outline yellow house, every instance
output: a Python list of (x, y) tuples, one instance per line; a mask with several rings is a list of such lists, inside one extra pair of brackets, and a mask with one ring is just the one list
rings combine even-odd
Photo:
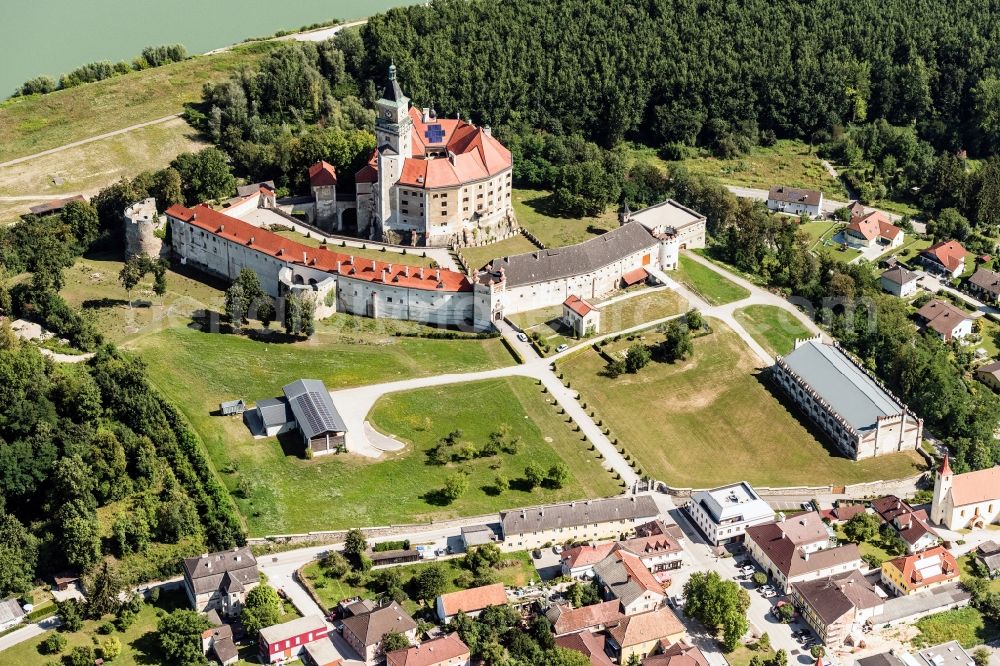
[(673, 612), (668, 608), (664, 607), (656, 610), (626, 617), (615, 624), (608, 627), (608, 646), (620, 664), (626, 664), (634, 654), (642, 659), (654, 653), (662, 641), (673, 643), (680, 641), (685, 635), (684, 627)]
[(898, 595), (903, 596), (927, 589), (931, 589), (959, 579), (960, 571), (954, 555), (941, 545), (910, 556), (896, 558), (883, 564), (881, 574), (882, 581)]

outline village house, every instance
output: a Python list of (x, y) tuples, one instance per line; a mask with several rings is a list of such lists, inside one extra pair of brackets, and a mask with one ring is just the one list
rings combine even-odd
[(656, 609), (665, 601), (666, 595), (663, 585), (654, 577), (637, 556), (622, 550), (618, 550), (613, 552), (594, 567), (595, 581), (605, 600), (617, 600), (621, 605), (622, 612), (626, 615), (632, 615)]
[(822, 217), (823, 194), (818, 191), (780, 186), (772, 186), (769, 191), (766, 204), (769, 210), (798, 216), (805, 215), (811, 218)]
[(931, 589), (958, 580), (961, 573), (954, 555), (941, 545), (922, 552), (890, 560), (882, 564), (881, 581), (900, 597)]
[(965, 259), (968, 253), (962, 245), (956, 241), (950, 240), (937, 243), (922, 251), (919, 256), (920, 260), (927, 270), (934, 273), (952, 278), (958, 278), (965, 270)]
[(592, 577), (595, 565), (614, 551), (621, 550), (639, 557), (648, 570), (655, 575), (680, 568), (683, 562), (682, 556), (683, 550), (675, 538), (666, 534), (659, 533), (646, 536), (639, 536), (619, 542), (606, 542), (594, 544), (585, 544), (564, 550), (560, 558), (562, 574), (577, 579)]
[(971, 334), (973, 327), (973, 319), (963, 310), (945, 301), (934, 299), (924, 304), (917, 312), (917, 318), (925, 330), (931, 331), (946, 342), (963, 338)]
[(901, 540), (905, 543), (910, 554), (925, 550), (937, 544), (938, 537), (928, 524), (928, 517), (925, 510), (915, 510), (910, 504), (893, 495), (888, 495), (875, 500), (871, 504), (871, 508), (881, 519), (885, 523), (892, 526)]
[(79, 202), (86, 203), (86, 198), (82, 195), (74, 195), (74, 196), (52, 200), (29, 207), (30, 214), (42, 217), (55, 214), (61, 212), (70, 202)]
[(895, 248), (902, 245), (904, 237), (903, 231), (898, 227), (892, 224), (887, 216), (880, 211), (873, 211), (866, 214), (852, 218), (843, 233), (848, 246), (856, 248), (866, 248), (880, 245), (887, 249)]
[(649, 656), (642, 660), (641, 666), (710, 666), (707, 658), (698, 647), (681, 641), (668, 645), (659, 655)]
[(416, 640), (417, 624), (402, 608), (397, 602), (393, 601), (388, 604), (366, 613), (358, 614), (343, 620), (343, 637), (352, 648), (368, 663), (373, 663), (380, 656), (382, 639), (391, 632), (399, 633), (405, 636), (411, 644)]
[(313, 379), (300, 379), (283, 387), (284, 397), (259, 400), (254, 409), (245, 413), (245, 419), (252, 432), (271, 437), (288, 432), (297, 432), (304, 447), (314, 455), (322, 455), (336, 452), (345, 448), (346, 424), (334, 405), (328, 391), (323, 382)]
[(561, 648), (575, 651), (584, 655), (590, 660), (591, 666), (615, 666), (606, 652), (607, 646), (607, 636), (603, 633), (584, 631), (555, 637), (555, 645)]
[(240, 613), (247, 594), (259, 583), (259, 575), (256, 561), (249, 547), (242, 547), (229, 550), (184, 559), (183, 566), (184, 586), (190, 603), (195, 610), (203, 613), (214, 609), (224, 616), (234, 616)]
[(471, 617), (476, 617), (488, 607), (505, 605), (509, 602), (503, 583), (497, 583), (489, 585), (466, 589), (440, 595), (435, 599), (435, 607), (438, 618), (444, 623), (449, 622), (459, 612)]
[(579, 338), (585, 337), (599, 332), (601, 315), (600, 311), (585, 300), (575, 295), (570, 295), (563, 303), (562, 320), (565, 326), (572, 331), (573, 335)]
[(240, 660), (234, 640), (231, 626), (226, 624), (220, 624), (202, 632), (202, 650), (206, 656), (214, 655), (214, 660), (223, 666), (229, 666)]
[(862, 562), (858, 546), (854, 544), (831, 547), (830, 533), (817, 512), (810, 512), (787, 519), (783, 517), (775, 522), (747, 528), (747, 547), (750, 555), (766, 573), (773, 577), (777, 588), (787, 593), (794, 583), (831, 576), (859, 568)]
[(975, 370), (974, 374), (977, 379), (985, 384), (995, 391), (1000, 391), (1000, 361), (995, 361), (990, 363), (980, 366)]
[(883, 612), (885, 602), (872, 585), (859, 571), (854, 570), (823, 578), (792, 584), (792, 602), (800, 609), (805, 620), (829, 649), (841, 649), (850, 643), (856, 645), (863, 633), (864, 625), (873, 617)]
[(676, 643), (685, 637), (685, 627), (669, 608), (661, 607), (659, 609), (625, 617), (607, 629), (607, 650), (619, 664), (626, 664), (635, 654), (641, 659), (655, 652), (662, 643)]
[(557, 637), (584, 631), (600, 631), (622, 619), (625, 615), (621, 608), (621, 602), (615, 598), (611, 600), (575, 608), (568, 604), (556, 604), (549, 608), (545, 615), (553, 627), (553, 632)]
[(1000, 301), (1000, 273), (995, 272), (985, 268), (979, 267), (975, 272), (968, 280), (968, 287), (970, 292), (983, 302), (988, 304), (997, 305)]
[(951, 530), (971, 528), (976, 529), (997, 523), (1000, 516), (1000, 466), (954, 475), (946, 456), (935, 480), (931, 514), (932, 521)]
[(841, 451), (851, 459), (857, 460), (914, 449), (922, 442), (923, 422), (876, 377), (837, 345), (826, 345), (817, 337), (797, 341), (791, 353), (777, 359), (772, 369), (772, 377), (785, 392)]
[(580, 501), (501, 512), (502, 548), (507, 551), (528, 550), (541, 547), (546, 543), (565, 543), (577, 541), (612, 539), (632, 533), (636, 526), (655, 519), (659, 511), (653, 498), (647, 495), (631, 495), (611, 498)]
[(774, 519), (775, 512), (756, 492), (747, 482), (741, 482), (708, 490), (694, 492), (687, 506), (687, 510), (693, 521), (713, 545), (721, 545), (732, 542), (741, 542), (748, 527), (769, 522)]
[(302, 617), (283, 623), (260, 629), (258, 645), (261, 662), (266, 664), (281, 663), (299, 658), (303, 653), (307, 644), (320, 640), (329, 641), (328, 635), (329, 630), (323, 618), (318, 615), (311, 615)]
[(462, 641), (457, 633), (451, 633), (408, 648), (386, 653), (386, 666), (469, 666), (471, 662), (471, 655), (469, 647)]
[(915, 272), (910, 271), (901, 265), (898, 265), (885, 271), (881, 275), (880, 280), (881, 288), (885, 291), (897, 297), (906, 298), (916, 293), (918, 288), (918, 276)]
[(976, 549), (974, 557), (978, 560), (990, 579), (994, 579), (1000, 577), (1000, 544), (993, 540), (989, 540), (979, 545)]
[(24, 619), (25, 613), (19, 602), (16, 598), (8, 598), (0, 601), (0, 632), (17, 625)]

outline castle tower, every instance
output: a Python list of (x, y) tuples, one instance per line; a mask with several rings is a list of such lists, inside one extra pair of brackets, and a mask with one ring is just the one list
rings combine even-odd
[(950, 465), (947, 453), (935, 479), (931, 515), (932, 522), (941, 525), (946, 525), (948, 516), (948, 498), (952, 487), (953, 475)]
[(337, 203), (336, 193), (337, 177), (335, 168), (324, 160), (320, 160), (309, 167), (310, 188), (313, 195), (316, 216), (315, 223), (322, 228), (340, 230), (336, 221), (337, 213), (336, 209)]
[(389, 67), (388, 80), (381, 97), (376, 103), (377, 116), (375, 130), (378, 155), (378, 186), (375, 191), (375, 206), (376, 216), (381, 232), (394, 219), (397, 207), (393, 191), (393, 187), (401, 176), (404, 160), (412, 155), (412, 121), (409, 115), (409, 99), (401, 90), (396, 77), (396, 69), (394, 64)]
[(125, 229), (126, 257), (130, 258), (139, 255), (144, 255), (154, 260), (169, 255), (170, 247), (164, 247), (162, 236), (166, 220), (157, 216), (156, 201), (151, 197), (142, 201), (135, 203), (123, 211)]

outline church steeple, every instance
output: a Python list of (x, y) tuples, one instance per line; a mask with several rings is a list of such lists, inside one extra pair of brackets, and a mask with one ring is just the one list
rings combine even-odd
[(952, 510), (950, 495), (953, 483), (953, 474), (947, 453), (935, 478), (931, 511), (931, 520), (935, 523), (951, 528), (950, 522)]

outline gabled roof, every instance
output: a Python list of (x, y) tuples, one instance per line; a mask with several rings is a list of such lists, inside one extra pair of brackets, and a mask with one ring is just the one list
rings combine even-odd
[(327, 627), (323, 618), (318, 615), (308, 615), (283, 623), (267, 627), (260, 630), (259, 635), (264, 642), (269, 644), (311, 632), (327, 632)]
[(366, 613), (349, 617), (343, 620), (343, 625), (367, 647), (377, 645), (387, 633), (393, 632), (404, 633), (417, 628), (416, 622), (394, 601), (388, 605)]
[(256, 251), (279, 259), (290, 264), (307, 266), (320, 271), (364, 281), (390, 284), (405, 288), (449, 292), (472, 291), (472, 285), (463, 274), (445, 269), (428, 269), (411, 266), (401, 263), (392, 263), (363, 259), (321, 248), (315, 248), (281, 236), (200, 204), (191, 209), (178, 205), (172, 206), (165, 212), (171, 217), (191, 225), (220, 238), (244, 245)]
[(294, 419), (294, 414), (287, 400), (283, 398), (267, 398), (256, 401), (255, 406), (259, 413), (264, 427), (268, 428), (282, 425), (291, 421)]
[(435, 666), (439, 664), (451, 664), (453, 660), (468, 660), (470, 653), (469, 647), (462, 641), (457, 633), (451, 633), (408, 648), (386, 653), (386, 666)]
[(809, 553), (803, 551), (802, 546), (787, 538), (779, 523), (770, 523), (746, 528), (747, 538), (752, 539), (780, 572), (787, 578), (791, 578), (840, 565), (856, 562), (860, 565), (861, 559), (857, 544), (850, 544), (824, 549)]
[(591, 666), (615, 666), (605, 652), (606, 636), (602, 633), (594, 633), (587, 631), (579, 632), (556, 637), (554, 642), (558, 647), (582, 653), (590, 659)]
[(936, 243), (928, 248), (921, 252), (921, 256), (939, 264), (943, 266), (952, 272), (958, 268), (968, 253), (962, 245), (956, 241), (950, 240)]
[(800, 203), (805, 205), (814, 206), (819, 205), (822, 198), (822, 193), (817, 191), (797, 188), (792, 188), (781, 186), (772, 186), (769, 191), (768, 196), (768, 200), (778, 201), (788, 203)]
[(183, 567), (187, 576), (191, 581), (196, 595), (223, 588), (223, 584), (230, 586), (238, 582), (242, 586), (256, 583), (260, 580), (256, 561), (249, 547), (244, 547), (208, 554), (200, 557), (184, 558)]
[(665, 639), (671, 636), (684, 633), (684, 626), (669, 608), (663, 607), (656, 610), (625, 617), (614, 625), (608, 628), (608, 633), (621, 648), (625, 648), (652, 641)]
[(869, 241), (877, 238), (881, 238), (890, 241), (896, 238), (901, 231), (899, 227), (893, 225), (885, 214), (880, 211), (872, 211), (870, 213), (852, 218), (846, 230)]
[(347, 426), (333, 403), (329, 392), (321, 381), (313, 379), (301, 379), (284, 386), (283, 391), (300, 429), (306, 438), (310, 439), (328, 433), (346, 433)]
[(564, 550), (560, 558), (563, 565), (571, 569), (592, 565), (602, 560), (615, 548), (616, 544), (612, 542), (592, 544), (585, 544)]
[(959, 507), (980, 502), (1000, 499), (1000, 465), (990, 468), (954, 475), (952, 481), (951, 494), (954, 506)]
[(571, 294), (562, 304), (567, 307), (576, 314), (581, 317), (585, 317), (595, 309), (590, 303), (576, 295)]
[(506, 511), (501, 513), (501, 523), (504, 536), (508, 538), (512, 535), (591, 524), (598, 524), (612, 521), (650, 519), (654, 518), (660, 513), (653, 498), (648, 495), (631, 495), (604, 499), (587, 500), (567, 503)]
[(665, 593), (663, 587), (637, 556), (625, 551), (619, 550), (612, 553), (594, 567), (594, 573), (601, 583), (615, 599), (619, 600), (625, 608), (648, 592), (661, 595)]
[(918, 277), (916, 273), (908, 270), (900, 265), (898, 265), (885, 271), (881, 274), (881, 278), (893, 283), (901, 285), (907, 284), (917, 279)]
[(826, 624), (834, 623), (852, 609), (868, 609), (876, 607), (884, 602), (878, 595), (874, 588), (860, 572), (855, 570), (820, 579), (794, 583), (793, 588), (813, 610), (820, 619)]
[(669, 535), (663, 534), (638, 537), (615, 543), (614, 547), (633, 554), (641, 558), (661, 554), (680, 552), (682, 549), (676, 539)]
[(981, 366), (976, 369), (976, 374), (985, 375), (992, 375), (995, 379), (1000, 379), (1000, 361), (996, 361)]
[(86, 199), (81, 195), (76, 195), (71, 197), (59, 199), (55, 199), (44, 203), (29, 207), (30, 214), (41, 215), (56, 212), (62, 210), (67, 204), (75, 201), (86, 202)]
[(988, 269), (980, 267), (975, 272), (969, 279), (970, 284), (975, 286), (994, 295), (1000, 295), (1000, 274)]
[(678, 642), (671, 645), (659, 655), (648, 657), (642, 661), (642, 666), (709, 666), (708, 660), (698, 647), (689, 645), (682, 642)]
[(22, 618), (25, 614), (21, 606), (16, 598), (8, 598), (0, 601), (0, 624), (10, 622)]
[(494, 584), (467, 589), (440, 595), (438, 600), (443, 608), (445, 615), (450, 617), (460, 612), (469, 613), (480, 611), (490, 606), (506, 605), (508, 600), (503, 583)]
[(958, 578), (960, 574), (957, 561), (950, 551), (942, 546), (938, 546), (917, 554), (893, 559), (883, 564), (883, 568), (892, 568), (897, 570), (905, 582), (912, 588), (919, 588), (939, 582)]
[(324, 160), (320, 160), (309, 167), (308, 171), (310, 180), (310, 185), (315, 187), (326, 186), (336, 186), (337, 182), (337, 177), (335, 168)]
[(620, 602), (617, 599), (576, 608), (566, 605), (557, 605), (550, 608), (546, 615), (553, 627), (554, 633), (558, 636), (583, 630), (588, 630), (606, 626), (624, 617)]
[(893, 495), (887, 495), (873, 501), (871, 505), (876, 514), (885, 522), (891, 524), (903, 540), (910, 545), (914, 545), (927, 534), (935, 534), (928, 524), (926, 510), (916, 510), (906, 502)]
[(917, 315), (929, 327), (947, 339), (951, 337), (955, 328), (963, 322), (971, 319), (970, 315), (964, 311), (947, 302), (935, 299), (927, 302), (917, 311)]
[(638, 223), (630, 222), (606, 233), (578, 244), (559, 248), (552, 248), (494, 259), (479, 272), (477, 279), (484, 283), (498, 278), (502, 272), (510, 288), (590, 273), (631, 255), (647, 250), (652, 252), (658, 242), (645, 227)]

